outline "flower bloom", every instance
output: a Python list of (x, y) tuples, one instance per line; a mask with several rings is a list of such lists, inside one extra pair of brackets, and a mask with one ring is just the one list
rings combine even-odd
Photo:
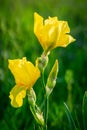
[(45, 52), (49, 52), (51, 50), (57, 47), (65, 47), (72, 42), (76, 40), (70, 35), (67, 33), (70, 33), (70, 29), (68, 25), (67, 21), (60, 21), (56, 18), (58, 17), (50, 17), (43, 22), (43, 17), (42, 17), (38, 14), (35, 11), (34, 16), (34, 32), (40, 43)]
[(10, 96), (9, 96), (11, 100), (11, 105), (15, 107), (19, 107), (22, 106), (23, 102), (23, 99), (26, 95), (26, 91), (27, 89), (31, 89), (32, 87), (40, 76), (40, 72), (38, 68), (34, 66), (31, 62), (27, 61), (25, 57), (22, 59), (9, 60), (9, 66), (8, 66), (14, 76), (16, 84), (12, 90), (10, 92)]

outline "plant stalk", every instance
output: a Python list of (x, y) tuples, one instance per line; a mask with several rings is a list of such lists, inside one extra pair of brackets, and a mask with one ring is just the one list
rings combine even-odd
[(48, 101), (49, 102), (48, 98), (50, 97), (46, 96), (45, 101), (45, 113), (44, 117), (45, 119), (45, 129), (43, 130), (47, 130), (47, 126), (48, 116), (48, 103), (49, 105)]

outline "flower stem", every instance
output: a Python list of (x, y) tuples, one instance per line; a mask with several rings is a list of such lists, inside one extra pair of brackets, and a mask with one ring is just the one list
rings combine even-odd
[(45, 89), (45, 81), (44, 76), (44, 72), (43, 70), (42, 77), (43, 86)]
[(45, 113), (44, 117), (45, 119), (45, 130), (47, 130), (47, 126), (48, 114), (48, 96), (46, 96), (45, 103)]
[[(48, 104), (48, 98), (50, 98), (46, 95), (46, 91), (45, 90), (44, 101), (44, 117), (45, 123), (44, 130), (47, 130), (47, 126), (48, 114), (48, 106), (49, 102)], [(44, 89), (47, 89), (44, 87), (46, 87), (44, 79), (44, 72), (43, 70), (42, 76), (42, 80)]]

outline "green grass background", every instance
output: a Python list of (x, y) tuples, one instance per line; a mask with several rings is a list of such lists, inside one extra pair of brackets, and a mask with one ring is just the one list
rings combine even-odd
[[(67, 103), (69, 107), (75, 122), (79, 122), (81, 129), (83, 129), (82, 112), (82, 102), (84, 93), (87, 89), (87, 1), (85, 0), (36, 0), (14, 0), (16, 1), (10, 0), (0, 0), (0, 130), (35, 130), (33, 117), (29, 109), (27, 98), (24, 99), (24, 103), (22, 107), (17, 109), (13, 108), (10, 104), (9, 93), (12, 88), (15, 84), (14, 78), (8, 68), (8, 59), (12, 59), (21, 58), (26, 56), (28, 60), (34, 63), (37, 57), (40, 56), (43, 51), (33, 31), (34, 17), (34, 12), (38, 13), (46, 19), (49, 16), (54, 17), (52, 16), (57, 16), (59, 20), (63, 20), (68, 21), (71, 31), (71, 35), (77, 40), (64, 49), (60, 47), (53, 50), (52, 51), (49, 57), (49, 62), (45, 72), (45, 82), (48, 75), (56, 59), (60, 60), (59, 61), (59, 70), (56, 87), (55, 87), (53, 92), (50, 97), (49, 106), (48, 130), (68, 130), (70, 129), (68, 121), (64, 109), (63, 102)], [(42, 99), (42, 90), (43, 92), (41, 81), (38, 80), (34, 87), (35, 91), (37, 95), (37, 102), (40, 106)], [(68, 70), (70, 70), (68, 76), (72, 82), (70, 88), (66, 81), (65, 76)], [(69, 77), (71, 73), (71, 78)]]

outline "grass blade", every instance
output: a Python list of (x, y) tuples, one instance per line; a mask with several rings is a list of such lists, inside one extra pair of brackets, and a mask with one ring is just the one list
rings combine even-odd
[(73, 119), (69, 109), (66, 103), (64, 103), (65, 111), (69, 122), (70, 128), (72, 130), (77, 130), (76, 125), (75, 127), (75, 123)]

